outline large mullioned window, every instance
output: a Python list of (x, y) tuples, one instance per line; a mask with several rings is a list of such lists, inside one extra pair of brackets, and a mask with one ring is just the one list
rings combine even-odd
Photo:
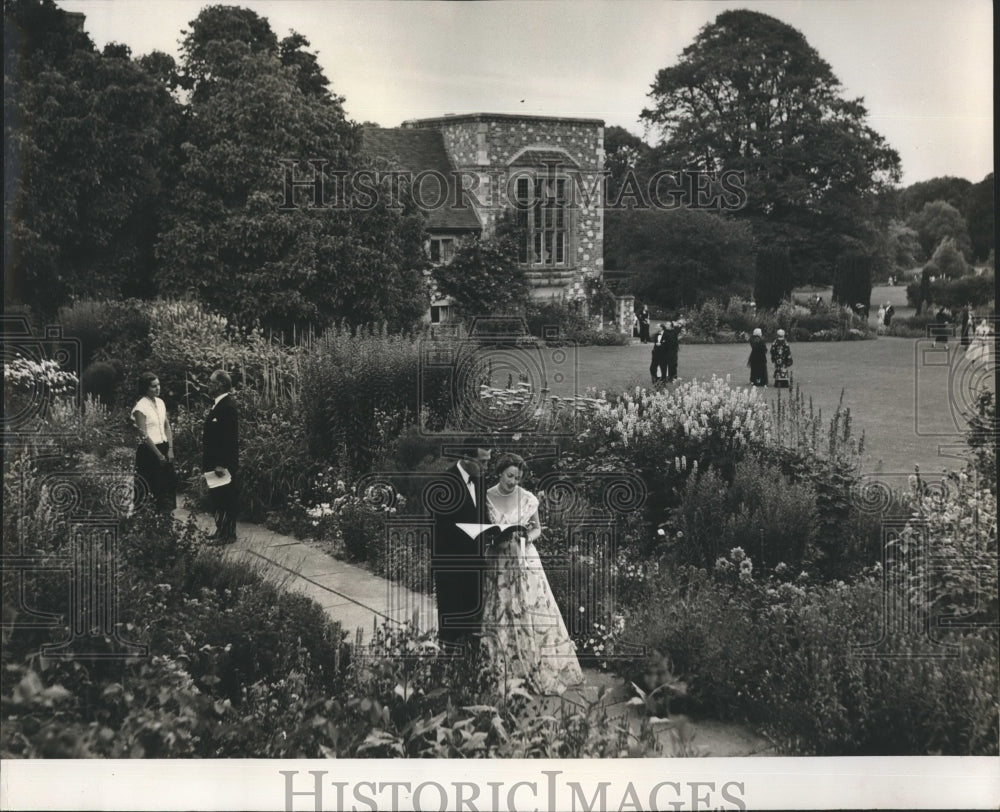
[(570, 263), (570, 181), (563, 177), (533, 177), (524, 176), (516, 178), (517, 221), (522, 230), (523, 235), (519, 248), (519, 262), (532, 267), (567, 267)]

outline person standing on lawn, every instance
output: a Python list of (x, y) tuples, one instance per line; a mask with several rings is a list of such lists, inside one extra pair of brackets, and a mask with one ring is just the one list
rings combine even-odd
[(653, 340), (650, 369), (651, 382), (654, 386), (659, 382), (665, 382), (667, 373), (666, 340), (667, 342), (668, 323), (662, 323), (659, 330)]
[(641, 343), (648, 343), (650, 339), (650, 318), (648, 309), (644, 307), (639, 317), (639, 336)]
[(755, 386), (767, 386), (768, 382), (767, 359), (767, 347), (764, 341), (761, 328), (755, 328), (750, 339), (750, 353), (747, 364), (750, 369), (750, 383)]
[(968, 349), (971, 339), (971, 335), (973, 319), (971, 312), (971, 305), (967, 304), (963, 309), (961, 313), (961, 326), (960, 341), (961, 345), (964, 349)]
[(792, 359), (790, 347), (786, 339), (786, 335), (784, 329), (778, 329), (776, 338), (771, 347), (770, 354), (771, 360), (774, 365), (774, 387), (787, 387), (789, 383), (788, 370), (792, 364)]
[(680, 324), (676, 321), (669, 323), (663, 342), (664, 349), (663, 352), (667, 370), (666, 375), (666, 380), (671, 383), (677, 379), (677, 373), (679, 350), (679, 344)]
[(891, 324), (894, 313), (894, 308), (891, 302), (887, 302), (885, 306), (884, 326), (887, 333)]

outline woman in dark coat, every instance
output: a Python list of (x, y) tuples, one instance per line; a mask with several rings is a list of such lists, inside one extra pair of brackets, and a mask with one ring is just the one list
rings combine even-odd
[(750, 369), (750, 383), (755, 386), (767, 386), (768, 382), (767, 357), (767, 347), (763, 339), (761, 328), (755, 328), (750, 340), (751, 350), (747, 365)]

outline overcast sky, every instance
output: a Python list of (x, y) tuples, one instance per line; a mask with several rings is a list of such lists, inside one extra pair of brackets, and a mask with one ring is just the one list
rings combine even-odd
[[(240, 3), (267, 18), (279, 38), (293, 29), (307, 36), (334, 91), (346, 97), (345, 107), (351, 119), (395, 126), (405, 119), (468, 112), (494, 112), (593, 117), (645, 136), (638, 118), (657, 70), (673, 64), (701, 28), (729, 8), (750, 8), (773, 16), (801, 31), (842, 82), (846, 97), (864, 97), (871, 125), (901, 154), (904, 184), (950, 174), (977, 182), (993, 169), (993, 29), (991, 0), (750, 0), (746, 2), (707, 2), (703, 0), (550, 0), (546, 2), (432, 2), (392, 0), (246, 0)], [(207, 2), (180, 0), (56, 0), (62, 8), (86, 13), (86, 29), (99, 48), (111, 41), (125, 42), (137, 56), (156, 49), (177, 55), (181, 32)]]

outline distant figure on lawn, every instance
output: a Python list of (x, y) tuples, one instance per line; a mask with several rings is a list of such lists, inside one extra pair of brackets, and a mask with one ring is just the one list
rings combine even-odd
[(880, 306), (877, 312), (877, 322), (876, 331), (878, 335), (883, 335), (885, 331), (885, 322), (886, 310), (885, 306)]
[(972, 306), (968, 304), (963, 308), (961, 315), (961, 322), (960, 343), (963, 348), (968, 349), (970, 343), (973, 318), (970, 312)]
[(890, 301), (885, 304), (884, 326), (887, 332), (891, 324), (892, 320), (894, 316), (894, 308)]
[(679, 337), (681, 330), (681, 326), (678, 321), (668, 322), (668, 329), (663, 339), (664, 349), (664, 357), (667, 369), (667, 382), (674, 382), (678, 377), (677, 373), (679, 350)]
[(761, 328), (755, 328), (750, 339), (750, 353), (747, 364), (750, 369), (750, 383), (755, 386), (767, 386), (768, 382), (767, 359), (767, 347), (764, 341)]
[(790, 347), (786, 339), (784, 330), (780, 328), (777, 332), (777, 338), (773, 343), (770, 352), (770, 356), (774, 367), (774, 386), (778, 388), (789, 386), (789, 369), (792, 364), (792, 357)]
[(639, 316), (639, 336), (641, 343), (648, 343), (650, 339), (650, 318), (648, 309), (644, 308)]
[(948, 339), (949, 327), (948, 329), (949, 319), (946, 309), (942, 306), (937, 312), (935, 319), (934, 333), (936, 345), (941, 345), (946, 347), (948, 343)]
[(671, 327), (668, 323), (662, 323), (659, 330), (653, 339), (653, 343), (650, 368), (651, 382), (654, 385), (660, 382), (665, 382), (667, 377), (667, 358), (666, 354), (667, 350), (666, 344), (667, 340), (667, 334)]
[(974, 336), (967, 352), (966, 357), (970, 362), (988, 361), (991, 359), (994, 349), (994, 344), (991, 330), (986, 318), (980, 320), (974, 331)]

